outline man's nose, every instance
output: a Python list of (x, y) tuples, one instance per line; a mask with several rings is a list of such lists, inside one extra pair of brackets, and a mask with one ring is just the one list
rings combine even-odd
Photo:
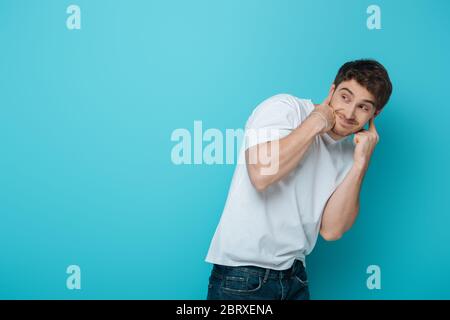
[(354, 105), (350, 105), (352, 106), (348, 106), (344, 111), (344, 114), (347, 120), (353, 120), (355, 116), (355, 112), (356, 106)]

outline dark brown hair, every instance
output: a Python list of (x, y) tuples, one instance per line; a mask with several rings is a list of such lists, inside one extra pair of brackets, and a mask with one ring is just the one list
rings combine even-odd
[(360, 60), (350, 61), (341, 66), (335, 78), (334, 83), (336, 87), (342, 82), (353, 79), (368, 90), (372, 94), (376, 100), (376, 104), (375, 106), (377, 110), (381, 110), (385, 106), (389, 99), (392, 92), (392, 85), (386, 70), (379, 62), (369, 59), (362, 59)]

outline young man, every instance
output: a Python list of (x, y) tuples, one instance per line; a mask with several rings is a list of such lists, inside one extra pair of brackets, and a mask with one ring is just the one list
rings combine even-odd
[[(373, 60), (358, 60), (346, 63), (341, 67), (329, 91), (328, 97), (320, 104), (313, 104), (311, 100), (302, 99), (286, 94), (276, 95), (264, 101), (254, 110), (245, 127), (245, 143), (240, 153), (241, 160), (235, 171), (223, 213), (211, 243), (206, 261), (213, 264), (209, 282), (207, 299), (309, 299), (308, 283), (305, 268), (305, 256), (312, 251), (319, 233), (325, 240), (337, 240), (352, 226), (358, 213), (360, 188), (372, 154), (379, 139), (374, 120), (388, 101), (392, 91), (392, 86), (387, 72), (381, 64)], [(369, 122), (368, 130), (362, 128)]]

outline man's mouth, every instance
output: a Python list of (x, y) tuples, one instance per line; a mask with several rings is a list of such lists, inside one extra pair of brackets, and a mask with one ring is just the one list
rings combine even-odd
[(338, 114), (339, 121), (342, 127), (347, 128), (349, 128), (354, 127), (355, 123), (351, 122), (348, 121), (343, 118), (344, 117)]

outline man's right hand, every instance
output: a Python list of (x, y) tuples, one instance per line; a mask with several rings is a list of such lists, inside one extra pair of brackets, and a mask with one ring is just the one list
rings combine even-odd
[[(335, 118), (333, 108), (329, 106), (335, 87), (333, 84), (327, 98), (311, 112), (309, 116), (294, 130), (286, 136), (278, 140), (265, 142), (252, 146), (245, 151), (247, 169), (251, 181), (254, 186), (259, 192), (263, 192), (270, 185), (282, 179), (298, 166), (299, 162), (303, 159), (304, 155), (319, 133), (331, 130), (335, 123)], [(269, 155), (264, 157), (264, 161), (260, 158), (261, 153)]]
[(309, 118), (316, 123), (317, 123), (317, 127), (320, 132), (317, 133), (322, 134), (329, 131), (334, 127), (335, 123), (335, 114), (333, 109), (330, 105), (331, 99), (335, 89), (335, 85), (333, 84), (330, 89), (329, 93), (327, 97), (321, 104), (316, 106), (314, 110), (310, 113)]

